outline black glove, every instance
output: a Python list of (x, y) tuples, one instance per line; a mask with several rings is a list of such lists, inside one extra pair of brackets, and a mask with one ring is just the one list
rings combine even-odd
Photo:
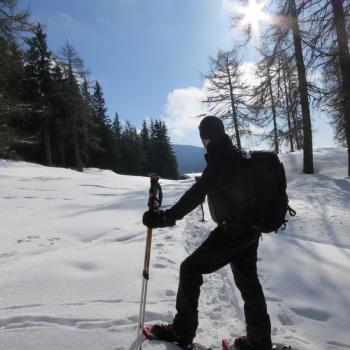
[(173, 226), (175, 225), (175, 221), (172, 217), (168, 210), (167, 211), (159, 210), (157, 211), (146, 211), (143, 215), (143, 220), (142, 220), (144, 225), (150, 228), (161, 228), (169, 226)]

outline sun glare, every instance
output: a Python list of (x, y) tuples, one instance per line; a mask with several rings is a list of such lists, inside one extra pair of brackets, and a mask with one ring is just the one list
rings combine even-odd
[(268, 0), (259, 1), (253, 0), (249, 0), (248, 5), (244, 7), (237, 5), (235, 7), (236, 12), (240, 14), (238, 23), (238, 27), (241, 29), (248, 27), (248, 31), (249, 30), (253, 38), (257, 39), (259, 35), (259, 26), (260, 22), (270, 22), (270, 16), (265, 12), (263, 10)]

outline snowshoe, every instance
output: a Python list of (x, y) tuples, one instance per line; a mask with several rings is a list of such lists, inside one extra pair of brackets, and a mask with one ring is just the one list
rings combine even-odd
[[(225, 350), (261, 350), (250, 345), (247, 341), (245, 336), (243, 336), (237, 338), (233, 341), (229, 339), (223, 339), (222, 342), (222, 349)], [(271, 350), (292, 350), (292, 349), (291, 346), (279, 343), (277, 343), (272, 346)], [(296, 349), (292, 348), (294, 349), (293, 350), (298, 350)]]
[(171, 324), (155, 324), (153, 325), (144, 325), (143, 332), (144, 336), (149, 340), (154, 340), (165, 341), (173, 343), (181, 348), (185, 350), (212, 350), (204, 346), (191, 340), (186, 339), (182, 339), (176, 335)]

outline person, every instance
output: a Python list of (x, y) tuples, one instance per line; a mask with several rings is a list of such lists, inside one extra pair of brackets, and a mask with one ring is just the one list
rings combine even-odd
[(244, 310), (246, 325), (246, 335), (237, 337), (234, 342), (235, 349), (245, 350), (267, 350), (272, 348), (271, 335), (271, 326), (264, 295), (257, 273), (257, 252), (261, 233), (250, 227), (249, 223), (244, 217), (241, 206), (233, 200), (233, 196), (227, 191), (227, 187), (241, 163), (242, 157), (225, 131), (222, 121), (214, 116), (206, 116), (199, 125), (200, 136), (205, 147), (207, 165), (200, 179), (181, 197), (179, 201), (168, 210), (155, 212), (146, 211), (143, 216), (143, 223), (147, 226), (153, 228), (172, 226), (199, 205), (207, 195), (211, 217), (218, 225), (197, 249), (183, 261), (180, 267), (180, 276), (176, 302), (176, 314), (172, 324), (154, 324), (150, 332), (158, 339), (175, 342), (184, 348), (190, 349), (198, 326), (198, 301), (200, 293), (200, 288), (203, 283), (203, 274), (210, 274), (225, 266), (230, 264), (233, 274), (235, 283), (241, 294), (244, 304)]

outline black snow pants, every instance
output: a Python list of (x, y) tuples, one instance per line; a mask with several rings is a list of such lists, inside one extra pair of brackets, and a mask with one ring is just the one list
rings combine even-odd
[(177, 334), (187, 339), (194, 339), (198, 325), (198, 301), (200, 293), (200, 288), (203, 283), (203, 279), (202, 274), (209, 274), (229, 264), (230, 264), (233, 274), (235, 283), (239, 290), (244, 301), (244, 309), (248, 341), (253, 345), (259, 348), (266, 349), (271, 348), (271, 325), (262, 288), (258, 278), (257, 269), (257, 251), (260, 237), (260, 233), (256, 232), (244, 232), (240, 234), (236, 233), (227, 232), (223, 226), (218, 226), (198, 248), (188, 257), (182, 263), (180, 269), (180, 277), (176, 305), (177, 313), (173, 322), (174, 329)]

